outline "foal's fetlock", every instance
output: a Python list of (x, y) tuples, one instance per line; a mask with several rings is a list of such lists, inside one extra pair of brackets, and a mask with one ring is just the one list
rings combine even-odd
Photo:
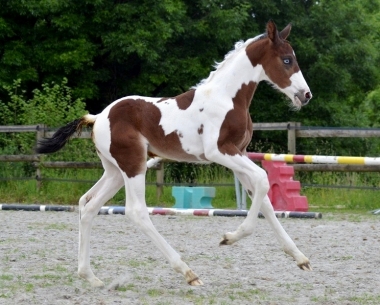
[(239, 226), (237, 230), (233, 232), (228, 232), (224, 234), (221, 241), (220, 240), (220, 245), (230, 245), (252, 234), (253, 232), (253, 226), (248, 226), (243, 224)]
[(284, 247), (283, 249), (285, 253), (293, 257), (296, 261), (297, 262), (297, 266), (302, 270), (307, 271), (311, 271), (313, 270), (310, 263), (309, 259), (297, 249), (294, 250), (294, 249)]
[(227, 237), (226, 233), (225, 236), (224, 234), (219, 244), (220, 245), (230, 245), (231, 243)]
[(229, 233), (224, 234), (219, 244), (220, 245), (230, 245), (236, 242), (236, 240), (233, 235), (233, 233), (227, 232)]

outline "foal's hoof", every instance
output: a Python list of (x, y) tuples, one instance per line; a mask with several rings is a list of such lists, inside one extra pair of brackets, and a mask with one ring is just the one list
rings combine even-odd
[(227, 234), (224, 234), (219, 244), (220, 246), (223, 245), (230, 245), (234, 243), (231, 239), (229, 239), (227, 235), (229, 233), (225, 233)]
[(93, 288), (101, 288), (105, 286), (103, 282), (96, 277), (94, 277), (90, 279), (84, 277), (80, 275), (78, 275), (82, 278), (88, 281)]
[(198, 278), (195, 279), (187, 283), (190, 285), (193, 286), (202, 286), (203, 284), (203, 282)]
[(313, 270), (310, 264), (310, 262), (304, 262), (306, 263), (299, 264), (298, 267), (303, 270), (306, 271), (311, 271)]
[(203, 285), (203, 283), (198, 277), (192, 270), (188, 270), (186, 273), (185, 277), (188, 284), (192, 286), (199, 286)]
[(90, 282), (91, 286), (94, 288), (103, 288), (105, 286), (103, 282), (97, 278), (96, 278), (91, 281)]

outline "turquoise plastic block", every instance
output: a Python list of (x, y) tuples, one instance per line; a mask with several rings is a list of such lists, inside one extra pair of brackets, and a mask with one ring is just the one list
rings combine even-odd
[(195, 209), (213, 209), (211, 202), (215, 195), (215, 187), (192, 187), (172, 186), (172, 195), (175, 199), (175, 204), (172, 208)]

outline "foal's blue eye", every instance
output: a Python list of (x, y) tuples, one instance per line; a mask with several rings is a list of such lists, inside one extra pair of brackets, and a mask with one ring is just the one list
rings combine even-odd
[(289, 59), (283, 59), (284, 64), (290, 64), (291, 62), (291, 60)]

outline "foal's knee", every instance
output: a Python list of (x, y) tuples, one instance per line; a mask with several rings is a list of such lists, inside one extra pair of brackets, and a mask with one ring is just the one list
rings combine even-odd
[[(267, 174), (264, 170), (260, 168), (259, 170), (254, 173), (254, 180), (252, 182), (253, 187), (254, 185), (254, 190), (255, 192), (259, 192), (265, 194), (267, 194), (270, 188), (269, 180)], [(248, 190), (250, 195), (252, 196), (253, 194), (252, 190)]]
[(99, 206), (98, 204), (99, 202), (91, 197), (90, 195), (86, 194), (80, 198), (79, 203), (79, 217), (81, 224), (91, 223), (92, 219), (98, 214), (99, 210)]
[(88, 200), (87, 201), (87, 196), (86, 194), (84, 195), (80, 198), (78, 203), (79, 205), (79, 210), (81, 211), (84, 207), (86, 204)]
[(259, 181), (258, 182), (258, 187), (263, 193), (267, 194), (270, 188), (269, 180), (267, 175), (266, 175), (262, 177), (261, 177)]
[(84, 194), (80, 199), (79, 202), (79, 209), (81, 210), (91, 201), (93, 197), (94, 196), (89, 193)]

